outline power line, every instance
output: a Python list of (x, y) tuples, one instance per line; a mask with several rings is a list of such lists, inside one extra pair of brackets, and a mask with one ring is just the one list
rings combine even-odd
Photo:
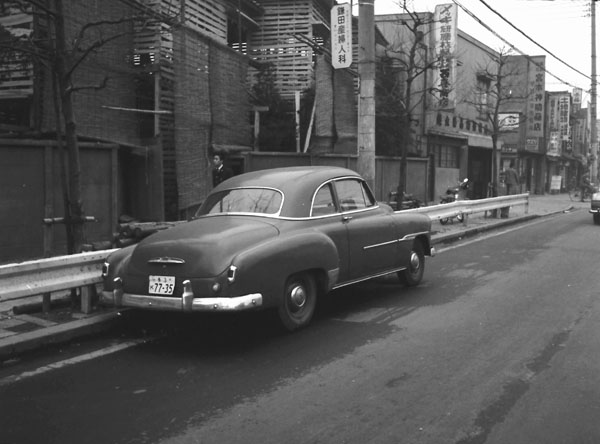
[(485, 6), (504, 21), (524, 36), (529, 40), (540, 48), (545, 51), (557, 60), (573, 70), (578, 73), (590, 80), (591, 80), (591, 77), (578, 70), (569, 64), (565, 62), (560, 58), (544, 47), (538, 43), (530, 37), (520, 29), (516, 27), (513, 23), (506, 19), (505, 17), (490, 6), (483, 0), (478, 0)]
[(519, 49), (514, 45), (501, 36), (495, 31), (492, 29), (474, 14), (456, 0), (451, 0), (459, 7), (481, 25), (503, 42), (511, 48), (528, 59), (529, 61), (545, 71), (545, 72), (561, 82), (562, 83), (569, 86), (573, 88), (578, 88), (578, 87), (562, 79), (556, 75), (546, 69), (546, 67), (541, 65), (535, 61), (532, 57), (527, 54)]

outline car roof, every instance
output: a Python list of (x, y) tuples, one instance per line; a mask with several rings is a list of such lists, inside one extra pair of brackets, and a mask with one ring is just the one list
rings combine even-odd
[(285, 197), (280, 215), (284, 217), (309, 217), (310, 208), (315, 190), (323, 183), (336, 178), (347, 177), (361, 178), (359, 174), (352, 170), (340, 167), (318, 166), (302, 166), (300, 167), (289, 167), (260, 170), (242, 174), (231, 178), (220, 184), (214, 191), (233, 188), (254, 187), (273, 188), (281, 191)]

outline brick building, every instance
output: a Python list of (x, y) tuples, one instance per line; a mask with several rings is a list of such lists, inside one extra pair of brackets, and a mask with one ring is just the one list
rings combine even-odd
[[(244, 0), (245, 12), (232, 8), (233, 2), (202, 0), (182, 2), (156, 1), (110, 0), (106, 2), (83, 0), (69, 5), (64, 14), (66, 42), (79, 42), (84, 51), (89, 47), (89, 54), (76, 68), (73, 77), (73, 105), (81, 158), (82, 193), (85, 213), (96, 217), (100, 222), (86, 226), (88, 242), (110, 240), (119, 217), (125, 214), (140, 220), (178, 219), (182, 209), (203, 199), (210, 188), (210, 154), (215, 146), (252, 146), (251, 108), (247, 80), (251, 59), (228, 46), (228, 24), (243, 15), (245, 21), (253, 22), (249, 15), (260, 11), (255, 1)], [(65, 237), (61, 229), (42, 229), (41, 219), (63, 215), (62, 187), (59, 179), (61, 162), (56, 140), (56, 123), (51, 73), (39, 59), (22, 58), (0, 66), (0, 127), (3, 137), (0, 141), (4, 192), (0, 204), (17, 209), (12, 215), (2, 215), (0, 226), (19, 228), (17, 234), (0, 239), (1, 260), (64, 253)], [(17, 2), (4, 2), (0, 15), (0, 26), (14, 35), (22, 35), (42, 41), (52, 29), (42, 11), (21, 8)]]

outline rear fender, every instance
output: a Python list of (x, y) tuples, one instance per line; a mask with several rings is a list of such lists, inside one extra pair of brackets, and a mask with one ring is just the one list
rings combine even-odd
[(339, 265), (338, 251), (334, 243), (328, 236), (315, 231), (309, 233), (282, 235), (274, 239), (256, 246), (237, 255), (232, 263), (236, 268), (236, 279), (230, 288), (236, 293), (263, 293), (263, 306), (277, 306), (282, 296), (287, 278), (295, 273), (308, 272), (314, 273), (322, 292), (328, 292), (336, 282)]

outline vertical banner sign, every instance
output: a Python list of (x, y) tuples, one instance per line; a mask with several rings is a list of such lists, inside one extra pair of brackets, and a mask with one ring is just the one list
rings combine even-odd
[(577, 107), (581, 107), (582, 101), (582, 89), (580, 88), (573, 88), (572, 93), (573, 101), (573, 105)]
[(536, 57), (531, 57), (528, 61), (528, 99), (527, 116), (526, 139), (526, 150), (536, 152), (540, 151), (540, 140), (544, 135), (543, 123), (545, 110), (544, 104), (545, 90), (545, 56), (540, 56)]
[(571, 136), (571, 128), (570, 121), (569, 117), (571, 113), (571, 98), (568, 92), (565, 94), (560, 96), (558, 103), (559, 130), (560, 134), (561, 142), (562, 140), (561, 146), (565, 149), (570, 150), (572, 149)]
[(545, 153), (549, 156), (559, 157), (561, 153), (560, 146), (560, 141), (559, 132), (557, 131), (551, 131), (548, 143), (547, 152)]
[(436, 68), (433, 72), (433, 84), (437, 91), (437, 108), (455, 108), (456, 94), (454, 89), (456, 70), (456, 57), (455, 53), (457, 38), (457, 16), (458, 12), (456, 4), (442, 4), (435, 7), (434, 17), (435, 27), (434, 40), (435, 38), (435, 49), (438, 62)]
[(331, 51), (332, 65), (334, 69), (347, 68), (352, 64), (352, 21), (351, 8), (349, 4), (334, 5), (331, 10)]

